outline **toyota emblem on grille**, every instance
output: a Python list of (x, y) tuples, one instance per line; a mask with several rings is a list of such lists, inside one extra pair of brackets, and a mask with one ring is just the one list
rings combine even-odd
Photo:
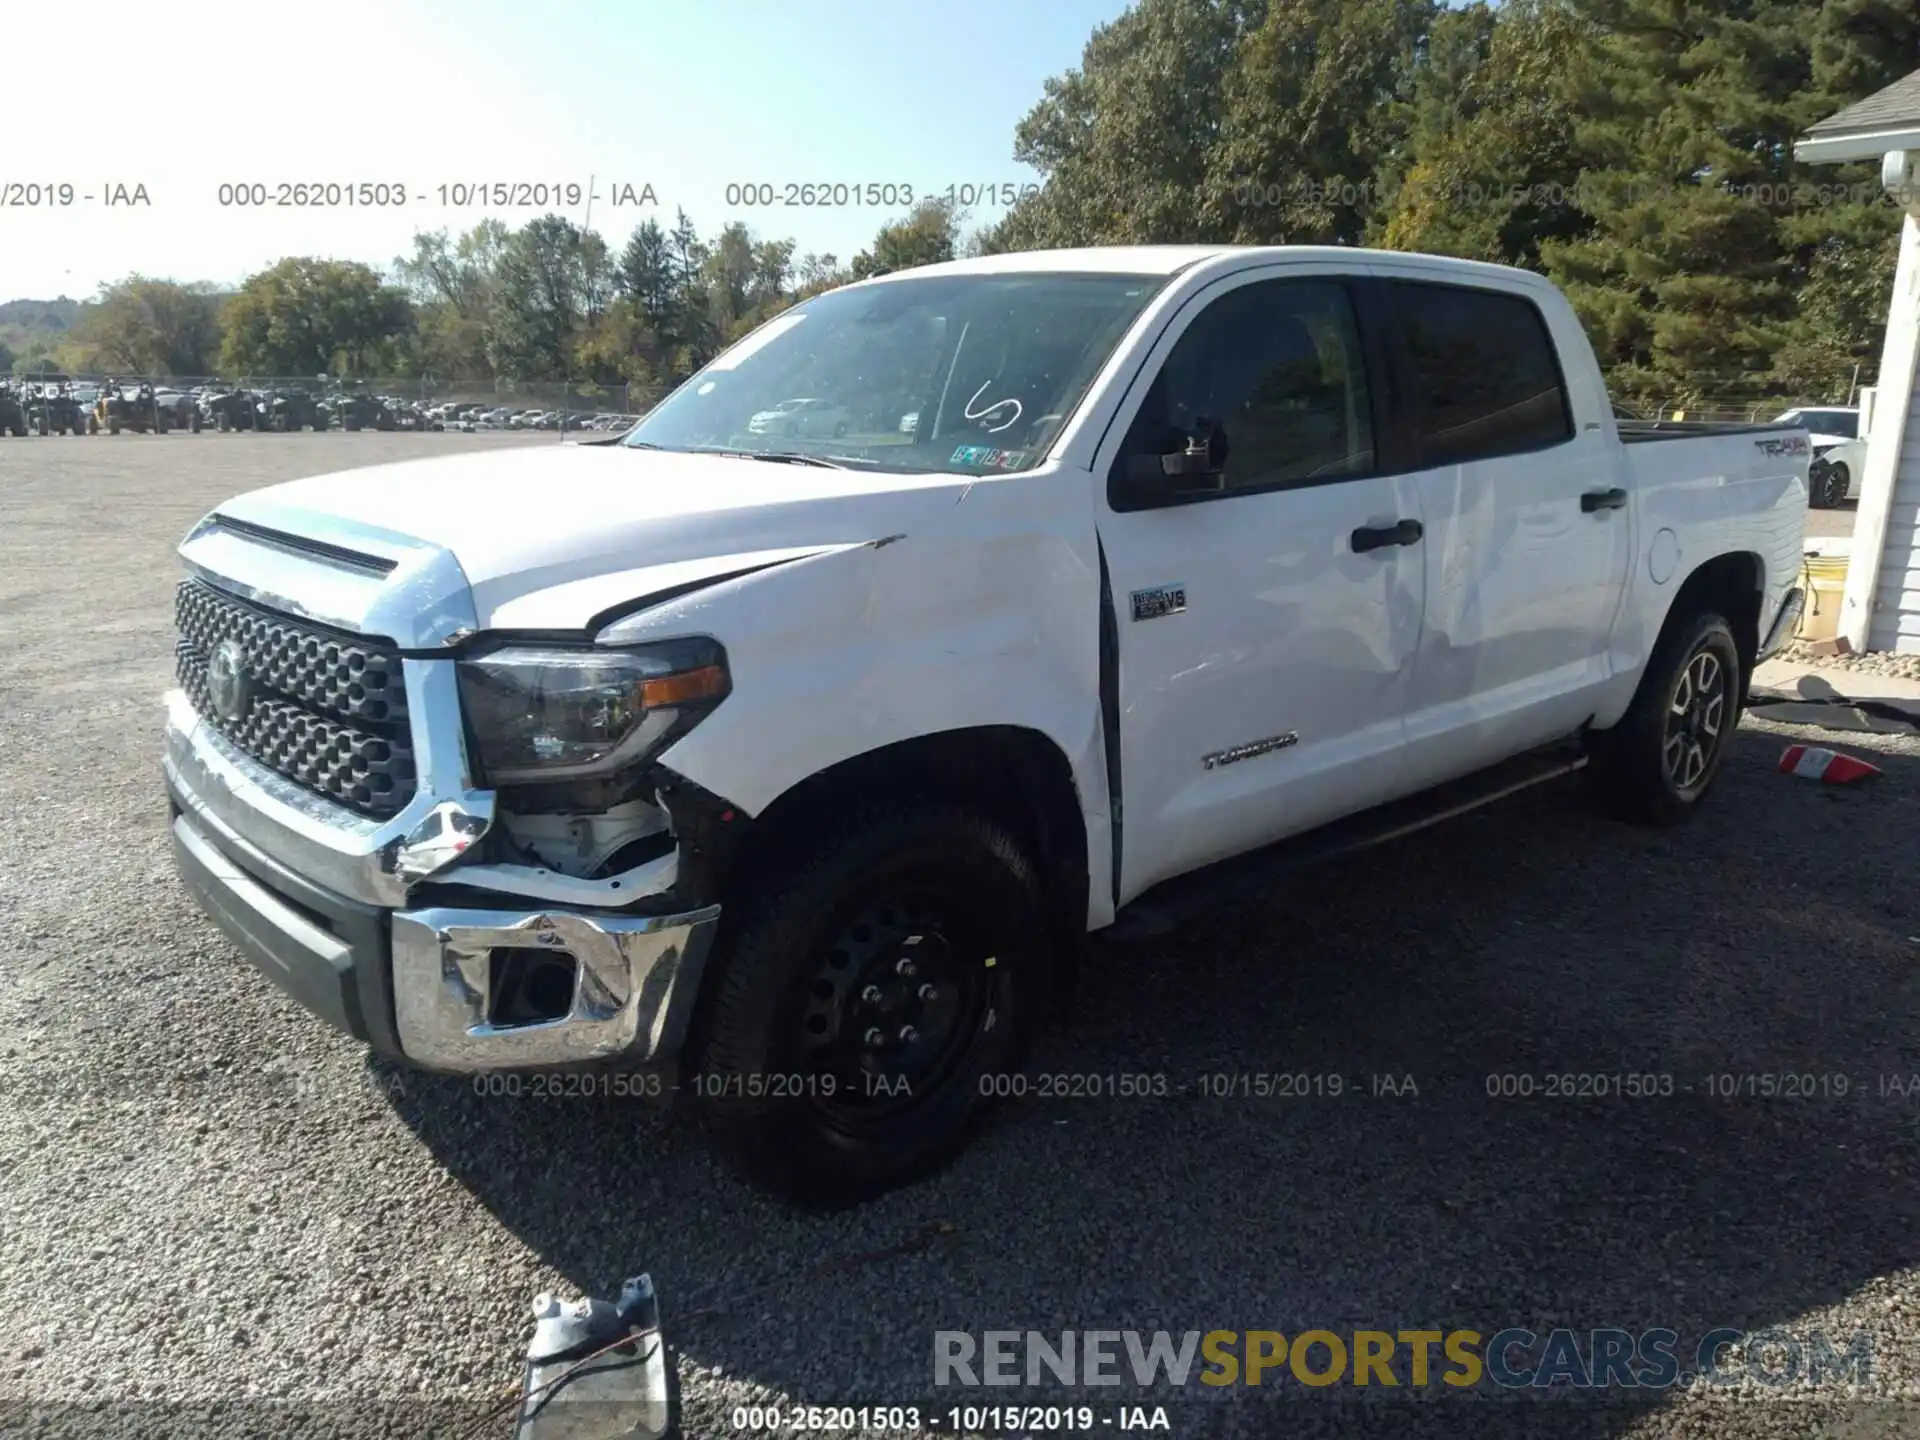
[(238, 641), (230, 638), (221, 641), (213, 650), (209, 658), (206, 677), (210, 701), (216, 712), (229, 722), (238, 722), (245, 716), (251, 699), (251, 681), (246, 668), (246, 654)]

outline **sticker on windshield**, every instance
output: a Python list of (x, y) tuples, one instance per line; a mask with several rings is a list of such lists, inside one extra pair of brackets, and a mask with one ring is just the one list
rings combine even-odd
[(950, 457), (950, 464), (979, 466), (989, 468), (1013, 469), (1025, 462), (1027, 450), (1007, 450), (977, 445), (960, 445)]

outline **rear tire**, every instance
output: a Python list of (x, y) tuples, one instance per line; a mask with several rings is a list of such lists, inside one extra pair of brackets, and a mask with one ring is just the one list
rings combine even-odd
[(806, 1207), (840, 1209), (934, 1172), (962, 1148), (1023, 1058), (1028, 1033), (1047, 1002), (1048, 932), (1036, 871), (1016, 841), (998, 825), (959, 805), (925, 803), (876, 807), (843, 820), (769, 867), (721, 940), (693, 1048), (692, 1085), (732, 1162), (752, 1182)]
[(1672, 620), (1656, 645), (1630, 708), (1614, 728), (1594, 735), (1586, 778), (1588, 794), (1604, 811), (1639, 824), (1672, 825), (1690, 816), (1709, 792), (1739, 721), (1744, 684), (1740, 653), (1727, 619), (1709, 610)]

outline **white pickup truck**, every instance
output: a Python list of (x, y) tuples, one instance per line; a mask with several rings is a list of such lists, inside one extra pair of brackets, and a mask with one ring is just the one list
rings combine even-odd
[[(187, 884), (249, 959), (317, 1013), (388, 1057), (435, 1070), (583, 1071), (628, 1094), (693, 1091), (753, 1178), (807, 1203), (848, 1203), (928, 1171), (956, 1151), (1011, 1069), (1090, 932), (1165, 923), (1224, 884), (1386, 836), (1582, 766), (1618, 814), (1671, 823), (1698, 806), (1727, 750), (1753, 666), (1794, 628), (1810, 453), (1802, 429), (1617, 422), (1592, 353), (1564, 297), (1534, 274), (1455, 260), (1338, 248), (1140, 247), (993, 256), (884, 276), (821, 295), (774, 319), (695, 376), (621, 438), (398, 463), (282, 484), (222, 504), (186, 536), (165, 767), (177, 859)], [(756, 434), (751, 420), (802, 394), (849, 417), (843, 434)]]

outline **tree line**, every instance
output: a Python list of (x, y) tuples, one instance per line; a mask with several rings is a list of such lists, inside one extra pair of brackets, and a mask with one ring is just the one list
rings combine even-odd
[(233, 293), (136, 274), (104, 288), (64, 333), (36, 331), (10, 360), (16, 375), (43, 370), (171, 376), (199, 375), (497, 377), (665, 390), (766, 319), (807, 296), (870, 274), (954, 258), (960, 217), (945, 201), (933, 200), (879, 231), (872, 246), (843, 267), (832, 254), (796, 256), (793, 240), (764, 240), (737, 223), (704, 240), (683, 211), (670, 230), (651, 220), (639, 226), (616, 252), (598, 232), (552, 213), (513, 228), (491, 218), (460, 234), (416, 233), (411, 251), (384, 272), (362, 262), (291, 256), (250, 276)]
[(1483, 259), (1540, 270), (1567, 289), (1618, 392), (1671, 398), (1748, 391), (1815, 396), (1843, 387), (1857, 364), (1871, 380), (1892, 281), (1899, 211), (1878, 189), (1876, 166), (1809, 167), (1793, 159), (1792, 143), (1811, 124), (1920, 67), (1920, 9), (1909, 0), (1517, 0), (1447, 9), (1430, 0), (1143, 0), (1090, 36), (1079, 66), (1053, 79), (1014, 133), (1013, 155), (1045, 180), (995, 224), (961, 238), (965, 215), (931, 202), (887, 227), (848, 265), (732, 224), (704, 239), (685, 214), (637, 228), (621, 248), (559, 216), (424, 235), (384, 274), (358, 263), (293, 257), (252, 276), (231, 297), (135, 276), (102, 292), (59, 351), (69, 365), (166, 373), (419, 373), (670, 386), (764, 319), (805, 297), (868, 274), (974, 253), (1083, 244), (1208, 242), (1387, 246)]

